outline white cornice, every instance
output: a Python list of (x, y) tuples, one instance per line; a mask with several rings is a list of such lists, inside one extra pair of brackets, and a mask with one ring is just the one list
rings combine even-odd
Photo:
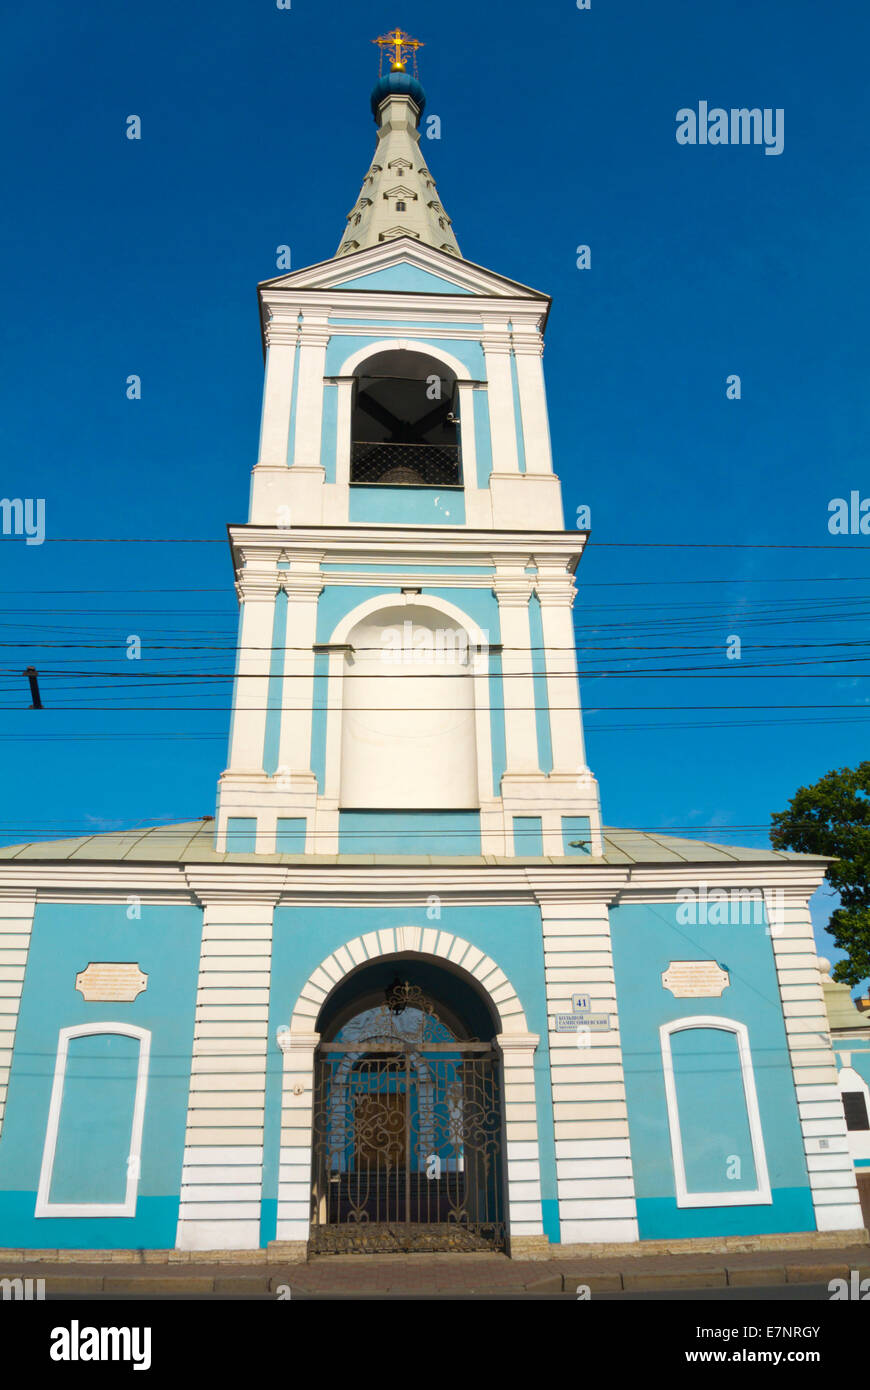
[(586, 543), (588, 533), (575, 531), (498, 531), (444, 526), (391, 528), (367, 525), (316, 527), (298, 526), (289, 532), (253, 525), (233, 525), (228, 528), (236, 566), (245, 558), (265, 562), (279, 549), (291, 556), (298, 550), (319, 551), (328, 563), (401, 563), (411, 567), (438, 560), (448, 563), (492, 563), (495, 554), (525, 565), (532, 554), (573, 572)]
[[(350, 319), (413, 319), (422, 325), (450, 320), (475, 326), (478, 338), (484, 334), (483, 315), (491, 316), (493, 311), (529, 333), (543, 333), (547, 307), (546, 302), (503, 296), (497, 298), (463, 294), (392, 291), (383, 289), (321, 290), (300, 290), (292, 292), (276, 292), (265, 295), (262, 302), (271, 315), (268, 324), (270, 335), (279, 329), (288, 342), (298, 333), (298, 312)], [(342, 325), (328, 324), (330, 334), (339, 332)]]
[(92, 861), (40, 863), (32, 861), (4, 862), (0, 868), (0, 900), (20, 900), (36, 892), (37, 902), (126, 902), (128, 895), (141, 896), (143, 903), (167, 904), (219, 902), (312, 905), (326, 901), (333, 905), (376, 904), (386, 899), (397, 905), (424, 906), (434, 893), (444, 902), (497, 905), (530, 903), (571, 908), (579, 904), (672, 901), (677, 890), (684, 887), (782, 889), (791, 902), (804, 902), (823, 880), (824, 865), (816, 861), (617, 866), (598, 863), (540, 866), (495, 863), (464, 866), (425, 863), (342, 866), (339, 862), (287, 864), (269, 863), (193, 863), (174, 865)]
[[(260, 283), (258, 289), (262, 297), (271, 301), (276, 293), (280, 298), (299, 290), (328, 289), (404, 262), (458, 285), (475, 296), (491, 296), (496, 302), (493, 307), (503, 311), (506, 298), (514, 298), (519, 302), (537, 301), (540, 305), (549, 306), (550, 296), (475, 263), (456, 257), (405, 235), (384, 243), (322, 262)], [(435, 290), (434, 295), (440, 303), (446, 297)], [(456, 295), (460, 299), (467, 299), (467, 295)], [(373, 291), (387, 295), (390, 291)]]

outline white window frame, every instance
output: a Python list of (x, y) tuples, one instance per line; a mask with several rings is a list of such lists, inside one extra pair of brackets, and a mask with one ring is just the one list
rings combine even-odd
[[(141, 1163), (140, 1159), (149, 1066), (151, 1033), (147, 1029), (121, 1022), (93, 1022), (59, 1029), (56, 1060), (35, 1210), (35, 1217), (135, 1216)], [(49, 1198), (57, 1145), (70, 1039), (104, 1034), (127, 1036), (139, 1040), (139, 1054), (131, 1133), (130, 1151), (127, 1161), (127, 1175), (125, 1199), (120, 1203), (52, 1203)]]
[[(747, 1028), (743, 1023), (723, 1017), (699, 1015), (676, 1019), (660, 1026), (660, 1037), (677, 1206), (683, 1208), (773, 1204)], [(671, 1043), (673, 1033), (699, 1028), (711, 1028), (733, 1033), (736, 1038), (757, 1183), (756, 1189), (710, 1192), (689, 1192), (687, 1184)]]

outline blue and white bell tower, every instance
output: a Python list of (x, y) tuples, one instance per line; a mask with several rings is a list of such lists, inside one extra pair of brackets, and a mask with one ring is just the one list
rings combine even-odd
[(261, 436), (247, 523), (230, 528), (241, 616), (228, 767), (219, 780), (218, 819), (2, 848), (0, 861), (0, 1233), (4, 1266), (36, 1251), (185, 1251), (212, 1264), (235, 1251), (295, 1262), (313, 1253), (495, 1249), (537, 1258), (603, 1243), (744, 1241), (746, 1237), (858, 1244), (864, 1225), (807, 902), (826, 874), (822, 858), (601, 827), (597, 786), (585, 759), (571, 609), (584, 533), (565, 531), (550, 445), (541, 357), (548, 297), (464, 259), (420, 148), (424, 92), (408, 65), (415, 43), (399, 31), (381, 41), (396, 57), (373, 91), (376, 151), (334, 257), (260, 285), (266, 368)]
[(457, 854), (536, 857), (602, 853), (598, 788), (585, 760), (572, 622), (573, 576), (586, 535), (564, 530), (559, 480), (553, 470), (542, 362), (548, 296), (463, 259), (420, 144), (423, 88), (406, 67), (407, 46), (372, 91), (377, 146), (335, 257), (260, 285), (266, 368), (260, 450), (253, 472), (249, 524), (230, 528), (242, 614), (229, 765), (220, 780), (217, 848), (256, 852)]

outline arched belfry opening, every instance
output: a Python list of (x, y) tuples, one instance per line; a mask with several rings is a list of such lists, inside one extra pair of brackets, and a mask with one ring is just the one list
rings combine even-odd
[(423, 353), (390, 348), (369, 357), (355, 369), (352, 401), (350, 483), (355, 484), (449, 488), (462, 486), (457, 377), (445, 364)]
[(316, 1026), (321, 1038), (315, 1059), (312, 1146), (311, 1253), (378, 1252), (409, 1250), (488, 1250), (504, 1248), (502, 1080), (495, 1038), (498, 1025), (489, 1006), (466, 978), (440, 962), (392, 955), (369, 963), (346, 977), (325, 1002)]

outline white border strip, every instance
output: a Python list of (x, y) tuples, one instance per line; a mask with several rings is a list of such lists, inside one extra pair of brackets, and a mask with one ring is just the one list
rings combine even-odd
[[(747, 1028), (740, 1022), (717, 1016), (692, 1016), (670, 1021), (660, 1027), (660, 1035), (677, 1204), (678, 1208), (772, 1204), (771, 1192)], [(716, 1028), (736, 1035), (757, 1183), (757, 1189), (725, 1192), (689, 1193), (687, 1185), (671, 1045), (671, 1034), (695, 1028)]]
[[(94, 1022), (60, 1029), (55, 1069), (35, 1211), (35, 1217), (135, 1216), (140, 1169), (140, 1158), (148, 1077), (151, 1031), (134, 1025), (117, 1022)], [(139, 1056), (128, 1162), (125, 1200), (121, 1203), (51, 1203), (49, 1197), (57, 1144), (69, 1043), (71, 1038), (116, 1033), (139, 1040)]]

